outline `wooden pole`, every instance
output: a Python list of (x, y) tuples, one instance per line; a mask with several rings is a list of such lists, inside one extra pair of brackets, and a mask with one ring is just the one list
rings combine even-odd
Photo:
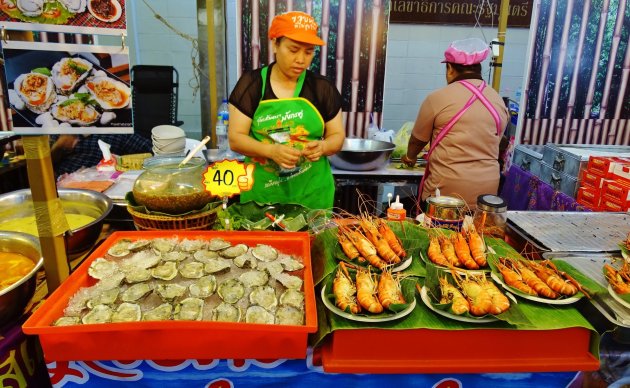
[(552, 134), (555, 143), (560, 143), (561, 135), (566, 142), (566, 137), (563, 133), (563, 127), (558, 125), (559, 122), (557, 116), (558, 105), (564, 77), (565, 62), (567, 57), (569, 33), (571, 26), (571, 21), (572, 19), (574, 0), (567, 0), (567, 7), (564, 20), (561, 38), (559, 55), (558, 56), (558, 63), (556, 67), (556, 75), (554, 85), (553, 95), (551, 103), (551, 108), (550, 117), (554, 123), (551, 127)]
[[(273, 18), (275, 17), (276, 11), (276, 4), (275, 0), (269, 0), (268, 5), (268, 19), (267, 17), (268, 24), (268, 28), (271, 26)], [(267, 57), (268, 57), (267, 65), (273, 62), (274, 58), (273, 50), (272, 45), (273, 44), (271, 40), (267, 39), (268, 43), (267, 45), (268, 47), (268, 53)], [(268, 34), (262, 34), (265, 38)], [(256, 1), (258, 0), (253, 0)]]
[(509, 15), (509, 0), (501, 0), (500, 7), (498, 26), (498, 31), (497, 36), (499, 43), (499, 55), (494, 62), (495, 67), (493, 73), (492, 86), (498, 93), (500, 90), (500, 85), (502, 70), (503, 57), (508, 15)]
[[(236, 37), (235, 41), (236, 43), (236, 68), (237, 74), (236, 79), (239, 79), (242, 74), (242, 70), (243, 54), (242, 48), (243, 44), (242, 39), (242, 23), (235, 23), (235, 31)], [(242, 0), (236, 0), (236, 20), (243, 20), (243, 14), (242, 16), (243, 8)]]
[(259, 2), (255, 0), (251, 1), (251, 35), (252, 65), (252, 69), (257, 69), (260, 65), (260, 60), (259, 58), (261, 49), (260, 48), (259, 20)]
[(330, 15), (330, 0), (323, 0), (322, 5), (322, 16), (320, 26), (322, 39), (326, 44), (320, 48), (320, 74), (326, 76), (327, 72), (328, 41), (330, 29), (330, 25), (329, 21)]
[[(379, 41), (379, 28), (382, 18), (381, 14), (382, 12), (382, 4), (380, 0), (374, 0), (372, 6), (372, 15), (371, 26), (372, 26), (369, 45), (367, 81), (365, 110), (368, 115), (373, 112), (375, 80), (376, 70), (377, 44)], [(367, 124), (369, 125), (369, 120), (367, 120)], [(379, 125), (376, 121), (375, 124)]]
[(343, 81), (343, 77), (344, 71), (343, 72), (345, 54), (344, 54), (345, 44), (344, 46), (345, 35), (346, 13), (346, 0), (339, 0), (338, 24), (337, 33), (336, 60), (336, 86), (339, 92), (342, 92)]
[(62, 206), (57, 194), (54, 174), (50, 154), (49, 137), (45, 136), (23, 136), (23, 144), (25, 153), (29, 183), (31, 190), (44, 265), (48, 290), (49, 293), (55, 290), (69, 275), (69, 267), (65, 249), (64, 234), (69, 228)]
[(210, 76), (208, 78), (210, 97), (210, 137), (212, 140), (212, 144), (217, 145), (217, 136), (215, 128), (217, 120), (217, 105), (219, 102), (217, 94), (217, 78), (211, 75), (217, 74), (217, 61), (216, 38), (214, 31), (214, 0), (206, 0), (206, 22), (208, 25), (208, 73)]

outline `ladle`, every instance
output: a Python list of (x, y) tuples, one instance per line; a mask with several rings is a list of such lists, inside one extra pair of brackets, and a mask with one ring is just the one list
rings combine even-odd
[(195, 148), (191, 150), (185, 158), (179, 163), (178, 168), (182, 167), (193, 158), (196, 153), (201, 150), (210, 139), (210, 136), (206, 136)]

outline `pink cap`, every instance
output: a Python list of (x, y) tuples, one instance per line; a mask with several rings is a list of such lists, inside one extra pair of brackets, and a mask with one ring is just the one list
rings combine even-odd
[(449, 46), (444, 53), (445, 59), (440, 63), (451, 63), (465, 65), (472, 65), (480, 63), (485, 59), (486, 59), (490, 50), (489, 47), (483, 40), (476, 38), (470, 38), (468, 39), (453, 41)]

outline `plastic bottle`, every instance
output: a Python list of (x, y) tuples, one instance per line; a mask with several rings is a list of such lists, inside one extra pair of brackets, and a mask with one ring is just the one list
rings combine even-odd
[(218, 109), (215, 134), (217, 140), (216, 147), (221, 150), (229, 150), (228, 132), (227, 134), (229, 119), (229, 112), (228, 108), (227, 99), (223, 99), (221, 104)]
[(372, 114), (370, 114), (370, 124), (367, 130), (367, 139), (375, 139), (375, 137), (379, 131), (379, 129), (374, 120)]
[(404, 221), (406, 218), (406, 211), (403, 206), (403, 205), (399, 200), (399, 195), (396, 196), (396, 201), (390, 204), (390, 206), (387, 210), (387, 219), (395, 221)]

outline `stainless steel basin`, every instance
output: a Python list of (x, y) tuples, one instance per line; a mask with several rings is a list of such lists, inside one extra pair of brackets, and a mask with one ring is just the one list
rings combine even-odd
[(369, 139), (345, 139), (344, 144), (341, 150), (328, 158), (330, 162), (336, 169), (355, 171), (365, 171), (377, 169), (385, 165), (388, 161), (395, 147), (393, 143)]

